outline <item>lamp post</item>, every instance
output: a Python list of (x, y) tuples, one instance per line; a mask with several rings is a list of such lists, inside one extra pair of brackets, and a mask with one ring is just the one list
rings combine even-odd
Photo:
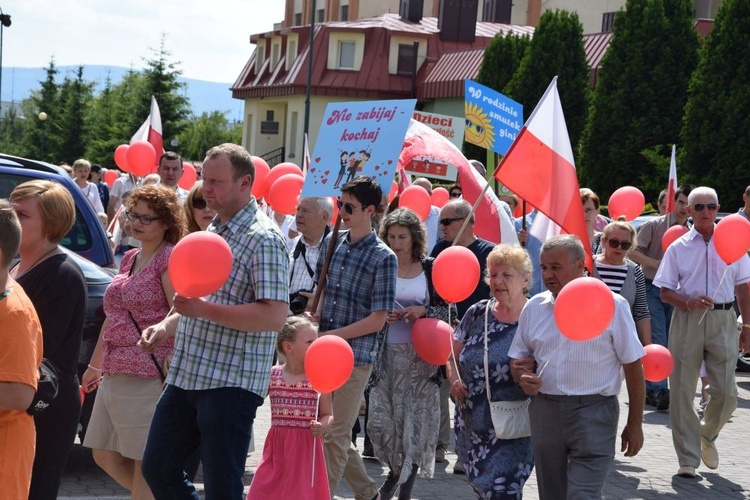
[(2, 59), (3, 37), (3, 27), (11, 27), (11, 19), (10, 15), (4, 13), (0, 7), (0, 116), (2, 116)]
[(45, 157), (45, 122), (49, 116), (43, 111), (38, 113), (38, 118), (41, 123), (41, 160), (44, 161)]

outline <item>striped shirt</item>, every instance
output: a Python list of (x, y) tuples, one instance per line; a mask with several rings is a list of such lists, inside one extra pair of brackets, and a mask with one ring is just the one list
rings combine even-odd
[[(255, 393), (264, 398), (267, 394), (276, 338), (276, 332), (244, 332), (222, 326), (201, 318), (181, 317), (175, 337), (175, 351), (166, 382), (186, 390), (202, 390), (227, 387), (238, 387)], [(233, 252), (233, 264), (230, 276), (224, 285), (216, 292), (207, 297), (207, 301), (225, 305), (240, 305), (262, 300), (288, 302), (288, 279), (289, 259), (284, 240), (276, 224), (266, 215), (258, 211), (257, 202), (253, 199), (222, 226), (218, 218), (209, 226), (208, 231), (215, 232), (227, 241)]]
[(543, 380), (540, 392), (550, 395), (596, 395), (611, 396), (619, 393), (624, 376), (621, 365), (631, 363), (641, 358), (645, 353), (638, 338), (627, 300), (615, 294), (615, 313), (611, 323), (603, 333), (593, 339), (583, 342), (570, 340), (562, 335), (555, 322), (554, 315), (555, 300), (551, 292), (547, 291), (535, 296), (527, 302), (521, 313), (517, 330), (509, 352), (510, 357), (516, 359), (527, 357), (535, 358), (538, 371), (547, 364), (542, 376)]
[[(629, 267), (628, 263), (621, 265), (611, 265), (594, 259), (598, 276), (608, 287), (612, 292), (625, 296), (631, 306), (631, 310), (634, 321), (650, 318), (650, 313), (648, 308), (646, 287), (645, 284), (645, 277), (640, 266), (634, 265), (635, 297), (629, 296), (623, 290), (623, 286), (628, 276), (628, 271)], [(629, 292), (632, 294), (632, 284)]]

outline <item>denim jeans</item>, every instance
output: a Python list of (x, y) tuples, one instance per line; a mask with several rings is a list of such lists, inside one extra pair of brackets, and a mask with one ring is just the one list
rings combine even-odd
[[(646, 283), (647, 297), (647, 303), (651, 319), (652, 339), (652, 343), (668, 347), (668, 335), (673, 309), (672, 305), (662, 302), (660, 298), (660, 288), (650, 283)], [(659, 382), (646, 382), (646, 386), (647, 392), (653, 392), (667, 388), (668, 384), (667, 379)]]
[(251, 431), (257, 408), (263, 403), (263, 398), (254, 393), (236, 387), (189, 391), (168, 384), (156, 407), (143, 457), (142, 468), (143, 474), (156, 500), (200, 499), (199, 495), (183, 469), (189, 455), (200, 446), (205, 486), (205, 497), (211, 499), (244, 500), (242, 479), (251, 436)]

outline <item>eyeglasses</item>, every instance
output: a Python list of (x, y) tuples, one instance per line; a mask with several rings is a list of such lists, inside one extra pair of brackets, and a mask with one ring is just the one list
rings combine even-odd
[(462, 193), (460, 192), (451, 192), (450, 195), (451, 198), (458, 198), (462, 196)]
[(457, 218), (444, 218), (439, 220), (439, 223), (444, 226), (447, 226), (456, 221), (464, 220), (466, 218), (464, 217), (461, 217)]
[(346, 212), (347, 214), (352, 215), (354, 210), (363, 208), (363, 205), (357, 206), (349, 203), (345, 203), (340, 200), (337, 200), (337, 206), (340, 210), (341, 209), (343, 208)]
[(206, 208), (206, 203), (205, 199), (201, 198), (193, 198), (192, 203), (192, 207), (196, 209), (201, 210)]
[(694, 204), (693, 207), (695, 211), (701, 212), (706, 208), (710, 211), (715, 211), (718, 209), (718, 205), (714, 203), (704, 204), (700, 203), (702, 204)]
[(129, 211), (125, 211), (125, 215), (128, 220), (132, 222), (138, 220), (141, 224), (145, 226), (150, 225), (153, 221), (161, 219), (161, 217), (154, 217), (146, 215), (137, 215)]
[(612, 248), (615, 249), (619, 247), (626, 251), (630, 249), (632, 245), (632, 241), (620, 241), (615, 239), (611, 239), (607, 238), (608, 245)]

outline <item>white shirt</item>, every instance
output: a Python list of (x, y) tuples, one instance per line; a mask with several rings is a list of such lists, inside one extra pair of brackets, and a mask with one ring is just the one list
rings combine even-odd
[(122, 199), (124, 194), (133, 190), (137, 187), (137, 181), (128, 174), (123, 174), (114, 183), (110, 191), (110, 197), (116, 200), (114, 208), (115, 211), (119, 209), (122, 204)]
[[(301, 289), (314, 290), (313, 279), (310, 275), (305, 264), (305, 258), (311, 269), (315, 272), (316, 266), (321, 248), (321, 243), (324, 238), (322, 237), (314, 246), (307, 243), (302, 234), (300, 234), (292, 240), (292, 244), (290, 252), (290, 283), (289, 292), (293, 293)], [(294, 258), (294, 251), (301, 240), (305, 250), (304, 257), (301, 251), (296, 261)]]
[(175, 191), (179, 202), (184, 202), (186, 199), (189, 193), (189, 191), (182, 188), (178, 186)]
[[(537, 372), (549, 362), (542, 375), (543, 381), (540, 392), (550, 395), (598, 395), (609, 396), (619, 394), (623, 378), (622, 365), (634, 362), (644, 356), (645, 352), (638, 339), (628, 302), (621, 296), (614, 294), (615, 312), (609, 327), (601, 334), (593, 339), (583, 342), (570, 340), (562, 335), (555, 322), (554, 315), (555, 300), (549, 290), (535, 296), (527, 302), (521, 313), (517, 330), (509, 351), (509, 357), (516, 359), (533, 356), (537, 363)], [(586, 314), (582, 308), (581, 314)]]
[(97, 214), (105, 211), (102, 205), (101, 199), (99, 195), (99, 191), (97, 185), (87, 181), (87, 186), (84, 188), (79, 188), (92, 206)]
[(439, 230), (440, 208), (435, 206), (431, 206), (429, 215), (428, 216), (424, 223), (426, 230), (426, 239), (427, 249), (426, 254), (430, 255), (436, 242), (443, 237), (442, 233)]
[[(665, 287), (692, 298), (702, 295), (711, 296), (715, 303), (729, 303), (734, 301), (735, 293), (734, 286), (750, 281), (750, 258), (744, 254), (738, 261), (729, 266), (718, 256), (713, 243), (713, 238), (707, 242), (703, 238), (699, 232), (693, 227), (689, 232), (678, 239), (668, 248), (657, 271), (653, 284), (658, 287)], [(726, 275), (722, 281), (725, 270)]]

